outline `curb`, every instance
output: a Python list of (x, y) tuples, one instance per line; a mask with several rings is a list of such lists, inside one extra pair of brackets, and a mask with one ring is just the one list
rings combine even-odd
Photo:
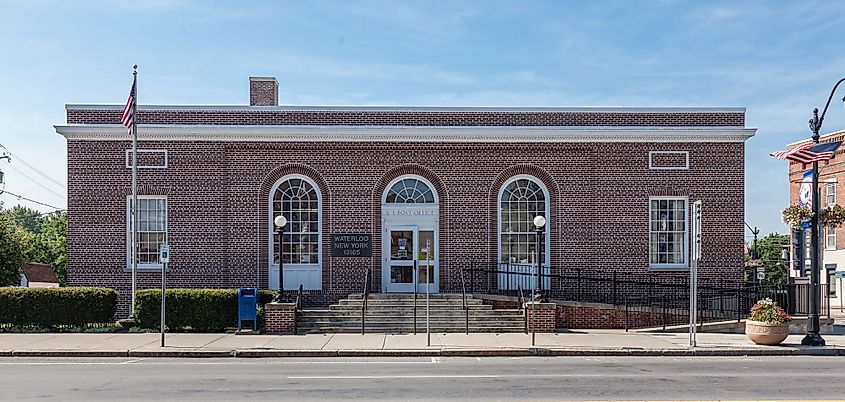
[(235, 351), (227, 350), (131, 350), (127, 353), (129, 357), (157, 357), (180, 358), (224, 358), (235, 357)]
[(269, 350), (265, 349), (225, 350), (26, 350), (0, 351), (0, 357), (136, 357), (159, 358), (256, 358), (359, 357), (602, 357), (688, 357), (699, 356), (703, 357), (784, 356), (845, 356), (845, 348), (824, 348), (802, 349), (797, 348), (769, 349), (708, 349), (704, 348), (690, 349), (597, 349), (535, 348), (487, 349), (408, 349), (382, 350)]
[(129, 352), (125, 350), (73, 350), (69, 349), (67, 350), (15, 350), (10, 352), (10, 356), (17, 357), (127, 357)]

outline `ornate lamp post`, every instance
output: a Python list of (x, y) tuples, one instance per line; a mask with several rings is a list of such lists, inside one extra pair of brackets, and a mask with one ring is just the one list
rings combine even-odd
[(281, 214), (274, 218), (274, 224), (276, 228), (279, 238), (279, 273), (278, 277), (279, 281), (279, 292), (274, 299), (273, 302), (284, 302), (284, 286), (283, 263), (283, 230), (287, 223), (287, 219)]
[(539, 215), (532, 220), (536, 231), (536, 249), (537, 253), (536, 260), (536, 287), (533, 292), (532, 297), (531, 313), (532, 339), (532, 345), (535, 345), (536, 329), (536, 313), (536, 302), (542, 297), (542, 285), (541, 283), (542, 277), (541, 273), (542, 269), (542, 258), (541, 241), (546, 220), (543, 216)]
[[(819, 313), (820, 309), (820, 294), (819, 289), (820, 279), (821, 249), (818, 244), (821, 234), (821, 229), (819, 224), (820, 206), (818, 161), (814, 161), (812, 168), (812, 208), (814, 213), (811, 218), (811, 247), (812, 247), (810, 281), (810, 288), (808, 292), (809, 304), (807, 334), (802, 340), (802, 345), (813, 346), (824, 346), (825, 342), (820, 333)], [(831, 92), (828, 100), (820, 117), (816, 107), (813, 111), (813, 118), (809, 120), (809, 127), (813, 133), (812, 137), (813, 143), (819, 143), (819, 135), (825, 115), (835, 92), (838, 87), (845, 79), (844, 77), (836, 83)], [(845, 102), (845, 96), (842, 101)]]

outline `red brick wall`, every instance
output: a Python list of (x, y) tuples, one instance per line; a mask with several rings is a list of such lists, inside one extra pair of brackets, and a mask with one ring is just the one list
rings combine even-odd
[[(696, 112), (585, 112), (548, 111), (544, 112), (526, 111), (386, 111), (310, 110), (287, 109), (283, 107), (276, 110), (206, 110), (193, 110), (189, 107), (178, 109), (140, 109), (138, 121), (145, 124), (257, 125), (385, 125), (408, 126), (703, 126), (727, 126), (742, 127), (745, 123), (744, 112), (720, 112), (716, 113)], [(71, 108), (67, 110), (67, 124), (118, 124), (122, 107), (110, 108)]]
[(265, 319), (265, 325), (264, 332), (272, 334), (291, 334), (295, 331), (296, 321), (296, 315), (293, 303), (271, 303), (265, 305), (265, 311), (264, 315)]
[(550, 333), (555, 332), (556, 326), (556, 310), (554, 304), (548, 303), (537, 303), (534, 309), (532, 308), (531, 303), (526, 303), (524, 314), (526, 315), (528, 331), (543, 332)]
[[(585, 275), (600, 276), (616, 272), (620, 278), (641, 279), (648, 275), (648, 196), (675, 195), (704, 200), (704, 242), (699, 280), (741, 281), (744, 203), (743, 143), (555, 143), (492, 144), (480, 143), (369, 143), (175, 142), (143, 141), (139, 147), (168, 150), (169, 168), (139, 170), (139, 193), (147, 195), (168, 195), (168, 239), (172, 250), (167, 282), (173, 287), (210, 287), (267, 286), (268, 192), (277, 178), (290, 173), (306, 174), (317, 182), (323, 196), (323, 291), (309, 293), (309, 302), (327, 302), (361, 290), (364, 269), (373, 269), (375, 291), (381, 282), (381, 199), (386, 183), (403, 174), (419, 174), (433, 183), (440, 197), (441, 291), (459, 291), (459, 271), (470, 260), (497, 261), (497, 195), (502, 184), (514, 174), (531, 174), (545, 183), (550, 192), (551, 262), (556, 272), (572, 274), (579, 268)], [(69, 206), (68, 284), (116, 287), (121, 313), (127, 310), (130, 275), (126, 270), (126, 198), (130, 191), (131, 170), (125, 167), (125, 150), (131, 148), (130, 142), (69, 140), (68, 145)], [(373, 258), (330, 258), (329, 240), (331, 233), (373, 233)], [(689, 150), (691, 169), (682, 171), (649, 171), (649, 150)], [(158, 287), (159, 273), (139, 273), (139, 288)], [(680, 277), (687, 273), (659, 272), (651, 276)]]

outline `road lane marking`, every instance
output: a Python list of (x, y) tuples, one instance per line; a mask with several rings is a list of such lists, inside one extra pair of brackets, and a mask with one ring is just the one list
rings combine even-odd
[(423, 379), (446, 378), (500, 378), (503, 376), (497, 375), (372, 375), (370, 376), (362, 375), (356, 376), (287, 376), (286, 379), (318, 379), (322, 380), (329, 379)]

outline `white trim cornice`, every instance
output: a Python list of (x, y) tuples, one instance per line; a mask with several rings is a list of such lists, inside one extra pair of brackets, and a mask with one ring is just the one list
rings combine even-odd
[[(515, 126), (336, 126), (290, 125), (148, 125), (140, 124), (137, 131), (139, 140), (150, 141), (191, 141), (302, 142), (455, 142), (459, 143), (478, 142), (500, 143), (539, 142), (559, 143), (566, 142), (744, 142), (756, 133), (756, 128), (732, 127), (618, 127), (596, 126), (585, 127)], [(119, 124), (99, 125), (54, 125), (56, 132), (69, 140), (114, 141), (131, 140), (125, 126)]]

